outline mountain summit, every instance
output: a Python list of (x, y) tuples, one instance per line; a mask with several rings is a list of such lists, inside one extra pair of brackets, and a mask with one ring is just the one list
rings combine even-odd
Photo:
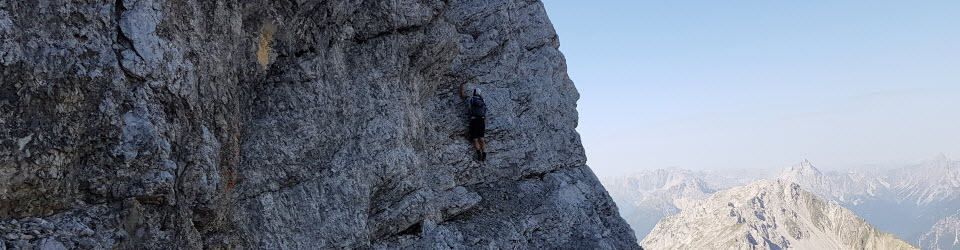
[(874, 177), (856, 173), (841, 173), (829, 172), (825, 173), (816, 168), (811, 162), (805, 160), (798, 164), (787, 168), (777, 176), (777, 178), (798, 184), (804, 189), (825, 199), (841, 203), (858, 204), (865, 199), (878, 195), (885, 190), (887, 184), (882, 182)]
[(829, 201), (834, 201), (851, 210), (878, 228), (892, 233), (914, 244), (919, 243), (920, 236), (928, 231), (937, 221), (955, 213), (960, 204), (960, 161), (952, 161), (941, 154), (921, 163), (901, 168), (882, 171), (861, 172), (855, 171), (841, 173), (833, 171), (821, 172), (806, 161), (797, 165), (784, 169), (777, 178), (798, 184), (801, 188)]
[(809, 160), (805, 159), (804, 160), (799, 163), (799, 164), (792, 167), (790, 168), (794, 169), (799, 172), (814, 174), (820, 174), (820, 171), (814, 167), (812, 163)]
[(751, 184), (719, 192), (693, 206), (683, 210), (680, 214), (661, 220), (641, 243), (644, 248), (651, 249), (852, 249), (917, 249), (906, 242), (888, 233), (878, 230), (856, 216), (850, 211), (836, 204), (825, 201), (808, 192), (801, 189), (799, 185), (782, 180), (762, 180)]

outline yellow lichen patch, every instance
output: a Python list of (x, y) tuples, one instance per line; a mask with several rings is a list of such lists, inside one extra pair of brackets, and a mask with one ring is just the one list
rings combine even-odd
[(265, 70), (270, 62), (270, 54), (272, 51), (271, 42), (273, 37), (276, 32), (276, 26), (271, 23), (266, 23), (261, 27), (259, 41), (258, 45), (258, 49), (256, 53), (257, 59), (259, 63), (262, 67)]

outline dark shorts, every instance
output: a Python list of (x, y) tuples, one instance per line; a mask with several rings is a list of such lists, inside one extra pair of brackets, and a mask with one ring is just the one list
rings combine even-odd
[(480, 138), (484, 137), (485, 127), (485, 118), (483, 117), (472, 117), (470, 118), (469, 127), (469, 138), (472, 139)]

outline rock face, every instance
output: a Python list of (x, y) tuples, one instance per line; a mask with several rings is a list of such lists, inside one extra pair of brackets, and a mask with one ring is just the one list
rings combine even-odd
[(718, 192), (694, 206), (686, 208), (679, 214), (661, 220), (641, 243), (644, 248), (653, 249), (851, 249), (917, 249), (906, 242), (873, 227), (856, 216), (850, 211), (836, 204), (825, 201), (806, 191), (800, 189), (799, 185), (780, 180), (762, 180), (749, 185)]
[(960, 210), (957, 213), (939, 221), (925, 234), (920, 239), (920, 247), (923, 249), (937, 250), (960, 249)]
[[(577, 91), (568, 77), (555, 33), (540, 2), (524, 0), (260, 1), (199, 1), (121, 0), (113, 1), (0, 1), (0, 234), (0, 247), (97, 248), (332, 248), (454, 247), (459, 248), (637, 248), (635, 237), (588, 166), (575, 128)], [(485, 164), (476, 163), (467, 142), (465, 108), (456, 91), (462, 83), (483, 88), (488, 105), (487, 132), (490, 154)]]

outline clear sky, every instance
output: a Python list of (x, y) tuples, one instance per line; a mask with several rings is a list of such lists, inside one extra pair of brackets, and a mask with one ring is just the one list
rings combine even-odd
[(674, 167), (695, 169), (784, 167), (808, 159), (820, 168), (847, 168), (872, 165), (886, 166), (918, 162), (942, 153), (953, 159), (960, 159), (960, 0), (914, 1), (600, 1), (544, 0), (545, 7), (560, 37), (560, 50), (565, 54), (570, 74), (582, 96), (578, 104), (581, 134), (590, 165), (598, 175), (608, 176), (644, 169)]

